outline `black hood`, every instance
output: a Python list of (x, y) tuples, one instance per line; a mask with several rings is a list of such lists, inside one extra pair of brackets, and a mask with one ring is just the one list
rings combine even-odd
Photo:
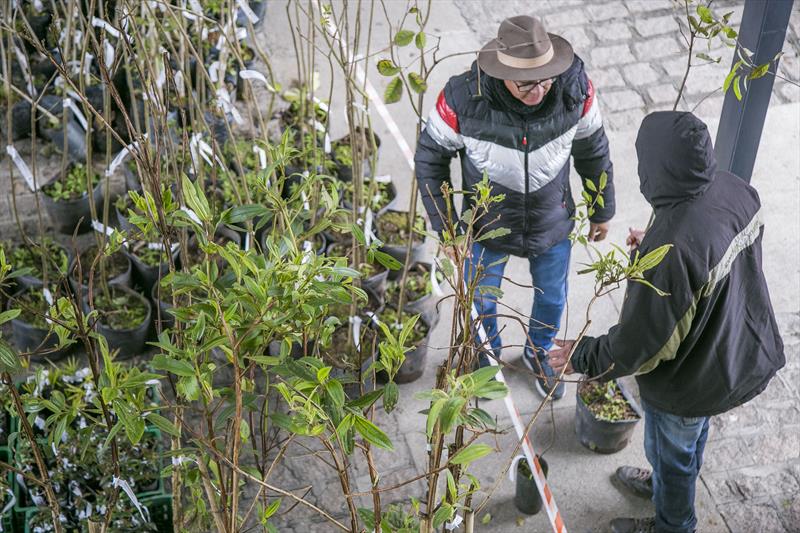
[(638, 133), (636, 144), (640, 182), (640, 190), (649, 203), (655, 208), (668, 207), (700, 195), (710, 186), (716, 173), (717, 165), (710, 136), (706, 125), (690, 112), (664, 111), (651, 113), (644, 118)]

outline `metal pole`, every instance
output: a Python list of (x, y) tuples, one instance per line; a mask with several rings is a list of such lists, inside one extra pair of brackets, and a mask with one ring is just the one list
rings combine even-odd
[[(729, 89), (725, 97), (715, 144), (715, 150), (719, 169), (729, 171), (748, 182), (750, 181), (774, 82), (774, 76), (767, 74), (761, 78), (749, 81), (748, 87), (742, 94), (742, 101), (737, 100), (733, 91)], [(746, 0), (738, 40), (740, 45), (753, 52), (752, 60), (757, 66), (772, 60), (782, 49), (794, 0)], [(738, 61), (738, 56), (734, 54), (732, 65)], [(777, 63), (773, 68), (777, 69)]]

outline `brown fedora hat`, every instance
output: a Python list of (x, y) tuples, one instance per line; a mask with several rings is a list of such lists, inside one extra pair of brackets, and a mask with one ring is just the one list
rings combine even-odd
[(548, 33), (540, 19), (532, 16), (521, 15), (505, 19), (499, 27), (497, 37), (484, 46), (478, 55), (478, 64), (481, 70), (494, 78), (517, 81), (538, 80), (552, 78), (566, 71), (572, 64), (574, 55), (572, 47), (569, 42), (557, 35)]

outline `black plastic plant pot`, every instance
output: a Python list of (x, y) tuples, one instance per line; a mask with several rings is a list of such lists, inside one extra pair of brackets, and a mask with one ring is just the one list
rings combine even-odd
[[(43, 283), (42, 279), (38, 277), (30, 275), (23, 275), (16, 278), (18, 285), (23, 288), (37, 288), (42, 287)], [(49, 267), (49, 278), (51, 282), (56, 282), (62, 280), (65, 275), (66, 277), (66, 272), (60, 271), (56, 271), (58, 270), (53, 263), (50, 263)], [(70, 250), (60, 246), (61, 249), (65, 251), (68, 260), (67, 265), (71, 264), (72, 260), (72, 255)]]
[[(12, 335), (12, 339), (13, 343), (18, 350), (29, 353), (33, 362), (41, 362), (47, 359), (54, 361), (61, 359), (68, 353), (68, 349), (57, 349), (58, 343), (58, 338), (56, 334), (49, 331), (49, 329), (38, 327), (24, 320), (19, 316), (11, 321)], [(14, 294), (6, 304), (6, 309), (11, 309), (14, 305), (14, 298), (22, 295), (29, 289), (24, 289)]]
[(362, 278), (361, 286), (366, 290), (368, 290), (375, 294), (383, 302), (388, 277), (389, 269), (385, 269), (367, 278)]
[[(11, 118), (11, 127), (10, 136), (12, 141), (16, 141), (30, 137), (31, 132), (31, 104), (26, 101), (19, 101), (12, 107)], [(0, 123), (0, 132), (7, 138), (9, 132), (6, 131), (6, 123), (4, 119)]]
[(91, 229), (92, 213), (92, 201), (96, 209), (101, 205), (103, 194), (103, 182), (101, 179), (94, 188), (91, 197), (88, 193), (76, 199), (66, 200), (55, 200), (45, 193), (43, 197), (43, 202), (54, 227), (58, 232), (71, 235), (78, 226), (78, 233), (83, 233)]
[[(132, 263), (129, 257), (120, 252), (114, 253), (115, 257), (117, 254), (125, 260), (127, 267), (124, 271), (108, 280), (107, 283), (127, 287), (131, 287), (133, 282), (132, 271)], [(88, 285), (78, 281), (77, 276), (77, 258), (73, 258), (70, 262), (69, 271), (69, 284), (75, 294), (79, 294), (82, 299), (88, 290)], [(101, 274), (99, 267), (95, 271), (94, 287), (93, 289), (96, 294), (100, 282), (99, 278)], [(89, 264), (82, 264), (82, 269), (90, 268)]]
[(162, 331), (174, 326), (174, 316), (167, 311), (173, 308), (171, 299), (168, 299), (166, 291), (161, 287), (159, 283), (154, 283), (150, 294), (151, 300), (156, 307), (153, 309), (154, 313), (153, 318), (154, 325), (156, 332)]
[(122, 359), (129, 358), (140, 353), (144, 350), (147, 337), (150, 328), (152, 315), (152, 308), (150, 303), (147, 299), (136, 292), (126, 287), (113, 285), (108, 288), (114, 291), (120, 291), (133, 296), (141, 301), (145, 305), (147, 310), (145, 318), (140, 324), (132, 324), (128, 327), (120, 329), (113, 328), (105, 324), (98, 320), (95, 327), (100, 334), (105, 337), (110, 351), (119, 350), (117, 358)]
[(129, 191), (133, 190), (138, 192), (142, 190), (142, 185), (136, 172), (130, 168), (128, 164), (126, 163), (121, 166), (121, 171), (124, 177), (126, 190)]
[[(531, 472), (527, 464), (527, 460), (523, 458), (517, 463), (515, 495), (514, 500), (515, 507), (524, 514), (533, 515), (541, 511), (543, 503), (534, 478), (528, 476)], [(537, 456), (543, 472), (546, 478), (548, 471), (548, 466), (546, 461), (542, 457)]]
[[(58, 150), (63, 150), (65, 145), (68, 154), (75, 161), (85, 162), (87, 150), (86, 135), (84, 130), (68, 109), (65, 113), (63, 106), (63, 102), (61, 98), (53, 95), (44, 95), (40, 101), (38, 106), (48, 112), (49, 116), (42, 113), (37, 113), (37, 128), (41, 136), (48, 139)], [(55, 122), (51, 121), (50, 116), (56, 117)], [(66, 126), (63, 125), (66, 120)]]
[(428, 346), (431, 334), (437, 322), (431, 322), (422, 314), (419, 320), (423, 321), (428, 329), (428, 334), (420, 341), (416, 347), (405, 354), (405, 359), (395, 377), (395, 382), (400, 384), (413, 382), (420, 378), (424, 373), (426, 367), (428, 351)]
[[(140, 259), (135, 252), (129, 250), (124, 250), (125, 255), (131, 260), (133, 266), (134, 278), (135, 283), (140, 286), (144, 294), (150, 294), (152, 290), (153, 285), (157, 284), (161, 278), (165, 277), (169, 272), (169, 263), (165, 261), (156, 266), (151, 266)], [(172, 253), (173, 261), (177, 260), (178, 254), (177, 250)]]
[(619, 381), (615, 381), (625, 399), (637, 415), (635, 419), (614, 421), (600, 420), (591, 412), (582, 399), (580, 393), (580, 385), (577, 389), (576, 402), (575, 431), (582, 445), (597, 453), (606, 454), (615, 453), (625, 448), (629, 443), (636, 425), (642, 417), (642, 410), (624, 385)]

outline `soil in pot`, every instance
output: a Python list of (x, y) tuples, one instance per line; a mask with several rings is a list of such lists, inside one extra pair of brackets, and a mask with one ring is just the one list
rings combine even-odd
[(0, 248), (4, 249), (9, 263), (14, 270), (29, 269), (28, 274), (18, 277), (18, 281), (23, 287), (41, 286), (44, 275), (42, 270), (43, 261), (47, 263), (48, 279), (51, 283), (65, 277), (69, 263), (69, 257), (66, 250), (51, 238), (44, 236), (36, 242), (26, 243), (14, 246), (0, 244)]
[[(127, 286), (131, 286), (131, 274), (132, 268), (131, 261), (121, 252), (116, 252), (110, 256), (101, 258), (95, 266), (94, 279), (95, 292), (101, 276), (105, 275), (105, 279), (110, 283)], [(95, 244), (80, 253), (79, 257), (82, 279), (80, 284), (83, 291), (88, 289), (90, 270), (98, 254), (98, 249)], [(73, 260), (70, 269), (70, 281), (75, 291), (78, 287), (77, 279), (78, 273), (78, 260)]]
[[(91, 227), (91, 203), (98, 205), (102, 194), (100, 183), (100, 175), (88, 166), (81, 163), (73, 163), (41, 189), (44, 194), (44, 204), (51, 219), (57, 230), (63, 233), (71, 234), (80, 223), (79, 231), (85, 231)], [(87, 188), (91, 179), (91, 190)]]
[(7, 305), (7, 309), (20, 309), (20, 315), (11, 321), (12, 333), (12, 338), (16, 347), (21, 351), (28, 352), (37, 360), (42, 357), (46, 357), (52, 360), (62, 357), (67, 353), (67, 349), (57, 350), (58, 338), (56, 334), (50, 332), (50, 327), (46, 320), (50, 307), (41, 288), (27, 288), (17, 293), (10, 299)]
[[(144, 294), (149, 294), (154, 284), (169, 272), (169, 256), (167, 251), (160, 247), (160, 243), (150, 243), (143, 241), (136, 241), (131, 244), (127, 254), (131, 259), (136, 273), (136, 282), (143, 290)], [(178, 256), (175, 253), (173, 257)]]
[[(543, 508), (543, 502), (540, 495), (530, 467), (526, 458), (521, 458), (517, 464), (514, 504), (520, 512), (530, 515), (537, 514)], [(548, 471), (548, 466), (546, 461), (541, 457), (537, 456), (540, 465), (546, 478)]]
[[(361, 206), (367, 205), (374, 213), (379, 213), (388, 208), (396, 198), (397, 194), (396, 188), (392, 182), (378, 181), (374, 181), (370, 179), (365, 179), (362, 191)], [(345, 208), (352, 206), (353, 196), (353, 185), (351, 181), (342, 185), (342, 203)]]
[(420, 215), (416, 215), (413, 227), (409, 232), (408, 222), (409, 218), (407, 212), (395, 211), (386, 211), (377, 218), (377, 227), (378, 233), (386, 246), (405, 246), (408, 242), (410, 238), (415, 246), (423, 243), (426, 228), (424, 218)]
[(614, 453), (626, 447), (629, 442), (636, 423), (641, 419), (641, 411), (624, 389), (618, 382), (614, 381), (603, 383), (589, 381), (581, 384), (577, 389), (576, 412), (576, 433), (581, 443), (593, 451), (600, 453)]
[[(424, 263), (416, 263), (410, 267), (406, 280), (405, 301), (404, 308), (413, 313), (421, 313), (430, 323), (437, 322), (438, 312), (437, 305), (438, 299), (433, 297), (433, 289), (431, 281), (430, 264)], [(402, 271), (392, 271), (390, 275), (400, 276), (388, 282), (386, 288), (386, 300), (388, 305), (397, 307), (399, 303), (400, 289), (400, 283), (402, 279)], [(436, 274), (437, 279), (440, 284), (444, 282), (444, 275), (437, 269)]]
[(94, 298), (94, 307), (98, 312), (97, 329), (107, 339), (110, 350), (119, 349), (119, 356), (123, 358), (132, 356), (142, 352), (150, 324), (151, 312), (151, 306), (145, 298), (129, 289), (114, 285), (108, 285), (108, 292), (98, 291)]

